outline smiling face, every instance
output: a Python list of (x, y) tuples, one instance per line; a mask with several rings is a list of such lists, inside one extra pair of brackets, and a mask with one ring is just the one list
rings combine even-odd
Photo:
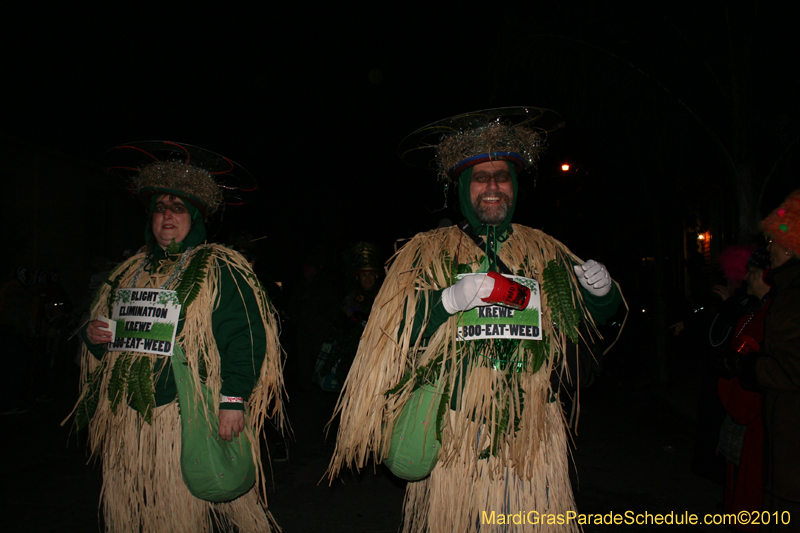
[(503, 222), (512, 207), (513, 197), (513, 184), (507, 161), (489, 161), (473, 166), (470, 187), (470, 196), (473, 210), (479, 221), (488, 225), (497, 225)]
[(179, 243), (183, 241), (191, 228), (191, 217), (188, 210), (181, 199), (177, 197), (168, 195), (162, 195), (157, 198), (152, 216), (152, 228), (154, 236), (158, 244), (164, 249), (171, 243), (172, 239)]

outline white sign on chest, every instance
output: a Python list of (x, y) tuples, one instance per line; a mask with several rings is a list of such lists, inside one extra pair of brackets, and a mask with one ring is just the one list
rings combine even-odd
[(114, 339), (109, 345), (109, 351), (132, 351), (162, 355), (173, 355), (175, 339), (181, 308), (176, 291), (160, 289), (119, 289), (115, 293), (111, 320), (116, 323)]
[(503, 339), (542, 340), (542, 334), (540, 325), (541, 305), (538, 282), (532, 279), (518, 276), (507, 276), (504, 276), (529, 288), (531, 292), (530, 300), (526, 309), (518, 310), (498, 305), (480, 306), (461, 314), (459, 320), (457, 340), (461, 341), (487, 339)]

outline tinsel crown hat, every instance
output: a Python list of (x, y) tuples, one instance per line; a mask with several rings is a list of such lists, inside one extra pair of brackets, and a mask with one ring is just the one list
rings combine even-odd
[(149, 206), (154, 195), (169, 194), (177, 196), (195, 206), (206, 220), (223, 205), (241, 205), (244, 201), (243, 194), (258, 189), (254, 177), (237, 163), (223, 156), (196, 146), (170, 141), (141, 141), (119, 145), (111, 149), (105, 156), (114, 163), (106, 171), (123, 176), (129, 187), (145, 205)]
[(467, 168), (486, 161), (503, 160), (513, 163), (517, 172), (534, 167), (544, 149), (549, 136), (564, 127), (563, 118), (557, 113), (548, 109), (525, 106), (481, 110), (446, 118), (419, 129), (407, 136), (400, 144), (398, 150), (400, 157), (413, 165), (431, 168), (438, 171), (440, 180), (447, 182), (454, 180)]
[(764, 232), (780, 245), (798, 255), (800, 255), (800, 190), (796, 190), (790, 194), (778, 208), (777, 208), (761, 222), (761, 226)]

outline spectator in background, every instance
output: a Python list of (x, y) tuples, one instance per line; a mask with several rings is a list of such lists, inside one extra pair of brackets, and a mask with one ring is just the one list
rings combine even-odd
[[(768, 247), (771, 259), (771, 268), (766, 281), (772, 285), (772, 302), (766, 316), (764, 342), (760, 350), (733, 360), (731, 367), (738, 372), (743, 387), (762, 391), (765, 432), (764, 455), (764, 493), (763, 510), (769, 512), (773, 519), (771, 523), (762, 525), (762, 531), (797, 531), (800, 511), (800, 427), (797, 420), (800, 413), (800, 189), (788, 196), (784, 203), (762, 221), (762, 229), (771, 241)], [(784, 519), (790, 516), (792, 521), (787, 524)]]
[[(761, 393), (743, 390), (737, 377), (719, 377), (718, 390), (720, 399), (727, 414), (720, 431), (718, 451), (726, 458), (726, 477), (724, 507), (725, 513), (737, 513), (741, 511), (761, 511), (763, 487), (762, 476), (763, 442), (763, 421), (761, 411)], [(764, 280), (765, 271), (769, 268), (770, 258), (766, 248), (757, 248), (748, 260), (745, 281), (746, 292), (751, 297), (745, 313), (739, 318), (733, 333), (732, 349), (742, 353), (757, 351), (764, 338), (765, 319), (771, 300), (770, 287)], [(736, 529), (753, 532), (760, 531), (757, 523), (733, 525)]]

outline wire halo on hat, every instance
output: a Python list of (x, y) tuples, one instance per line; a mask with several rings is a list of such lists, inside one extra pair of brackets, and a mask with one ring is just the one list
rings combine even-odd
[[(466, 113), (443, 119), (416, 130), (403, 139), (398, 148), (398, 155), (409, 164), (436, 170), (441, 181), (449, 182), (465, 168), (485, 160), (503, 159), (512, 162), (521, 169), (531, 168), (544, 145), (544, 141), (564, 127), (564, 120), (557, 112), (547, 109), (528, 106), (519, 106), (488, 109)], [(497, 125), (527, 129), (542, 135), (542, 145), (532, 152), (528, 150), (494, 150), (490, 153), (484, 154), (474, 153), (446, 167), (438, 154), (439, 144), (452, 136), (471, 131), (486, 129)]]
[[(245, 193), (255, 192), (258, 187), (256, 180), (245, 168), (228, 158), (214, 152), (190, 144), (168, 141), (150, 140), (122, 144), (112, 148), (106, 154), (106, 158), (111, 164), (106, 169), (106, 173), (117, 175), (124, 179), (129, 189), (148, 205), (152, 195), (161, 192), (173, 192), (172, 190), (155, 187), (145, 191), (135, 190), (134, 179), (142, 169), (153, 163), (178, 163), (204, 171), (213, 179), (221, 194), (223, 203), (227, 205), (242, 205), (245, 201)], [(204, 216), (210, 216), (216, 210), (216, 206), (206, 206), (195, 197), (189, 194), (177, 195), (184, 196), (201, 210)]]

